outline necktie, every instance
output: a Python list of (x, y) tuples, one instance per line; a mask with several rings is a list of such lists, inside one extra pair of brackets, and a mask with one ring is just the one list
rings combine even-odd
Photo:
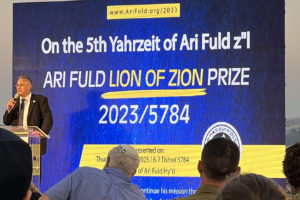
[(19, 113), (19, 121), (18, 125), (21, 126), (23, 126), (23, 121), (24, 113), (25, 99), (21, 99), (21, 103)]

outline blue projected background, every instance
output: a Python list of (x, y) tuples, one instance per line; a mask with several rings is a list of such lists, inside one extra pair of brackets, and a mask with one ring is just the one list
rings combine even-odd
[[(167, 145), (190, 145), (194, 148), (201, 145), (208, 128), (219, 122), (225, 122), (236, 129), (235, 136), (227, 135), (233, 139), (240, 138), (240, 145), (285, 145), (284, 74), (284, 0), (238, 1), (197, 0), (183, 1), (144, 0), (140, 1), (87, 1), (14, 4), (13, 24), (13, 61), (14, 85), (20, 75), (30, 76), (33, 81), (33, 93), (47, 95), (54, 119), (54, 125), (50, 133), (51, 138), (48, 142), (47, 153), (42, 159), (43, 164), (42, 191), (46, 190), (79, 166), (84, 156), (83, 149), (86, 144), (104, 145), (108, 144)], [(176, 172), (172, 175), (159, 175), (143, 173), (134, 177), (133, 182), (143, 189), (158, 189), (157, 192), (145, 192), (148, 199), (165, 199), (188, 195), (188, 193), (176, 194), (163, 194), (161, 189), (175, 189), (179, 191), (198, 188), (200, 181), (198, 175), (180, 175)], [(108, 6), (118, 5), (167, 4), (171, 7), (149, 18), (121, 19), (108, 20)], [(129, 40), (150, 41), (150, 51), (142, 50), (124, 49), (125, 37)], [(141, 74), (140, 85), (131, 80), (126, 86), (127, 77), (134, 71)], [(177, 9), (172, 3), (179, 3), (180, 17), (158, 17)], [(107, 48), (97, 53), (95, 42), (101, 39)], [(134, 92), (135, 98), (129, 98), (125, 92), (116, 97), (119, 91)], [(171, 45), (173, 38), (174, 49), (168, 50), (163, 44), (169, 40)], [(123, 84), (116, 85), (119, 76), (123, 71)], [(161, 40), (157, 43), (159, 50), (152, 45), (155, 38)], [(68, 38), (78, 45), (78, 50), (72, 49), (73, 42), (68, 42)], [(143, 98), (136, 90), (143, 90), (147, 97)], [(200, 78), (202, 73), (202, 82), (192, 76), (195, 72)], [(168, 110), (165, 114), (161, 105), (169, 105)], [(130, 6), (126, 8), (129, 16), (135, 11), (130, 12)], [(89, 44), (93, 46), (93, 51), (89, 53)], [(117, 39), (115, 51), (112, 42)], [(137, 121), (133, 112), (136, 107)], [(195, 90), (198, 94), (188, 95)], [(279, 175), (270, 178), (283, 178)], [(169, 89), (173, 95), (168, 96)], [(125, 123), (120, 119), (123, 115)], [(151, 8), (146, 6), (149, 13)], [(204, 89), (204, 93), (198, 89)]]

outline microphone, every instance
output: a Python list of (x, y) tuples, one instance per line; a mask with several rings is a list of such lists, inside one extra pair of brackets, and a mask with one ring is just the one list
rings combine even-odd
[(16, 101), (19, 97), (20, 96), (17, 92), (14, 96), (14, 100)]
[[(14, 102), (16, 102), (20, 95), (17, 93), (14, 95)], [(9, 110), (11, 110), (13, 107), (14, 106), (9, 106)]]

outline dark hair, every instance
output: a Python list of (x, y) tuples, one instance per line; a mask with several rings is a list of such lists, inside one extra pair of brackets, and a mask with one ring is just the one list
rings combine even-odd
[(30, 78), (26, 76), (19, 76), (18, 79), (25, 79), (29, 81), (30, 83), (31, 85), (32, 83), (32, 82)]
[(29, 188), (32, 176), (32, 154), (31, 149), (27, 143), (26, 143), (14, 134), (4, 129), (0, 128), (0, 177), (1, 199), (23, 199), (26, 195)]
[(286, 149), (286, 154), (283, 163), (283, 169), (284, 173), (287, 178), (288, 182), (294, 187), (300, 187), (300, 142), (298, 142), (294, 144)]
[(240, 152), (238, 147), (234, 142), (229, 139), (223, 138), (217, 138), (209, 141), (204, 147), (201, 158), (206, 176), (209, 178), (220, 181), (225, 179), (226, 176), (231, 174), (231, 173), (235, 172), (239, 162)]
[(220, 192), (216, 200), (273, 200), (287, 200), (288, 198), (285, 192), (273, 181), (261, 175), (253, 174), (244, 174), (246, 175), (241, 175), (232, 179), (232, 180), (228, 182)]

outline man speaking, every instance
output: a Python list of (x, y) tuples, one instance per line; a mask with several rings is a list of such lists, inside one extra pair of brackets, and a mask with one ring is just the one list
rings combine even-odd
[[(32, 83), (30, 78), (21, 75), (18, 79), (16, 87), (17, 93), (14, 98), (9, 101), (6, 106), (6, 111), (3, 117), (3, 122), (5, 125), (20, 126), (37, 126), (48, 135), (53, 125), (53, 120), (52, 113), (49, 106), (47, 98), (41, 95), (36, 95), (31, 93)], [(41, 155), (44, 155), (46, 152), (47, 142), (45, 138), (41, 138)]]

